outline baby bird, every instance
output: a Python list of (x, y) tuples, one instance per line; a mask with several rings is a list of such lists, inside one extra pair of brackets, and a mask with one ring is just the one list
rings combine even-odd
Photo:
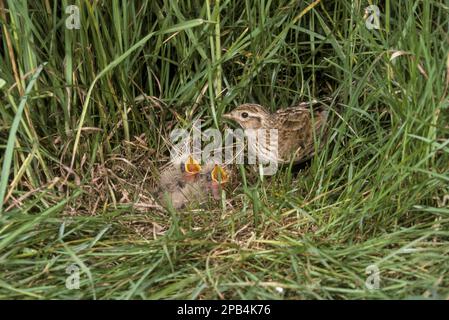
[[(235, 121), (244, 129), (267, 129), (266, 143), (261, 143), (249, 144), (250, 149), (266, 160), (276, 161), (281, 164), (292, 162), (297, 163), (303, 162), (313, 156), (315, 150), (314, 145), (314, 135), (318, 136), (318, 142), (323, 140), (323, 132), (326, 126), (328, 111), (321, 106), (311, 110), (311, 106), (307, 101), (296, 106), (278, 110), (272, 114), (259, 104), (244, 104), (239, 106), (229, 113), (223, 115), (224, 118)], [(278, 142), (277, 153), (267, 149), (270, 129), (276, 129)], [(319, 102), (315, 101), (311, 104), (316, 104)]]
[(213, 197), (215, 200), (219, 200), (221, 197), (221, 191), (224, 185), (228, 182), (229, 178), (229, 174), (222, 166), (215, 164), (212, 170), (206, 170), (205, 175), (206, 173), (206, 178), (210, 182), (208, 185), (212, 193)]
[(222, 166), (218, 165), (206, 164), (203, 168), (190, 154), (186, 160), (179, 163), (171, 163), (162, 169), (160, 175), (158, 192), (158, 199), (161, 204), (166, 205), (170, 202), (175, 209), (180, 209), (191, 203), (200, 203), (205, 201), (211, 196), (216, 200), (220, 199), (221, 191), (223, 186), (228, 180), (228, 174)]
[(180, 169), (183, 174), (184, 178), (184, 180), (190, 182), (194, 182), (198, 176), (198, 175), (201, 171), (201, 166), (198, 161), (194, 159), (192, 155), (189, 155), (186, 161), (180, 163)]

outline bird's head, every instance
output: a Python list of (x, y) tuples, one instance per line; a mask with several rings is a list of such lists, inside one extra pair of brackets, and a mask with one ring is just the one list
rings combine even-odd
[(209, 190), (211, 190), (213, 197), (215, 200), (219, 200), (221, 197), (221, 191), (223, 187), (229, 180), (229, 175), (227, 171), (220, 165), (215, 164), (212, 170), (206, 172), (206, 177), (208, 184)]
[(180, 165), (180, 169), (183, 174), (184, 172), (184, 177), (187, 181), (191, 181), (195, 180), (196, 176), (200, 172), (202, 168), (198, 161), (195, 160), (192, 155), (189, 155), (186, 160), (185, 162), (181, 162)]
[(265, 128), (270, 117), (270, 113), (266, 109), (260, 105), (256, 104), (243, 104), (234, 109), (232, 112), (223, 115), (223, 118), (235, 121), (244, 129), (256, 129)]
[(222, 185), (223, 184), (227, 183), (229, 178), (228, 175), (228, 174), (225, 169), (221, 166), (219, 165), (215, 165), (213, 170), (211, 171), (210, 176), (213, 183)]

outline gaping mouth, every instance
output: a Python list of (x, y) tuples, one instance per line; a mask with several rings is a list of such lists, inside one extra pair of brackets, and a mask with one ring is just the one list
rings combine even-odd
[(211, 173), (211, 177), (214, 182), (219, 184), (223, 184), (227, 182), (228, 180), (228, 174), (221, 166), (217, 165), (215, 165), (214, 168)]
[(201, 170), (201, 166), (190, 154), (187, 160), (184, 165), (185, 172), (189, 174), (196, 174), (200, 172)]

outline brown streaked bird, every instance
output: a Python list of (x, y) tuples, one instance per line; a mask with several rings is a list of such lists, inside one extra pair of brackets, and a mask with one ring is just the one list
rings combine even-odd
[(224, 118), (235, 121), (244, 129), (263, 129), (267, 130), (266, 140), (269, 144), (269, 129), (277, 129), (278, 139), (278, 144), (277, 153), (267, 149), (263, 143), (248, 144), (250, 149), (259, 153), (257, 154), (266, 160), (276, 160), (279, 164), (291, 163), (299, 163), (308, 159), (314, 155), (314, 134), (322, 142), (326, 126), (328, 114), (328, 110), (320, 106), (320, 108), (312, 107), (312, 105), (318, 104), (318, 100), (311, 103), (305, 102), (293, 107), (278, 110), (272, 114), (259, 104), (244, 104), (239, 106), (229, 113), (223, 115)]

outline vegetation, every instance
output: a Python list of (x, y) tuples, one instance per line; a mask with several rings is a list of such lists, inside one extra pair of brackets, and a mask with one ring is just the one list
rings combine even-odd
[[(449, 298), (449, 128), (448, 124), (449, 46), (449, 2), (439, 1), (340, 1), (252, 0), (32, 1), (0, 0), (1, 38), (0, 63), (0, 204), (0, 298), (53, 299), (207, 299), (328, 299)], [(165, 140), (173, 128), (190, 126), (194, 119), (202, 118), (206, 127), (225, 128), (220, 115), (245, 102), (256, 102), (275, 110), (301, 101), (331, 96), (331, 135), (323, 150), (298, 172), (283, 168), (273, 177), (258, 178), (242, 167), (235, 189), (228, 190), (222, 202), (184, 210), (159, 210), (153, 204), (150, 190), (158, 168), (169, 159), (169, 147)], [(365, 8), (373, 3), (380, 8), (380, 29), (367, 28)], [(79, 267), (80, 289), (72, 289), (65, 284)], [(379, 290), (369, 290), (369, 285), (377, 267), (379, 271)], [(80, 29), (72, 28), (77, 10), (65, 10), (70, 4), (79, 7)]]

